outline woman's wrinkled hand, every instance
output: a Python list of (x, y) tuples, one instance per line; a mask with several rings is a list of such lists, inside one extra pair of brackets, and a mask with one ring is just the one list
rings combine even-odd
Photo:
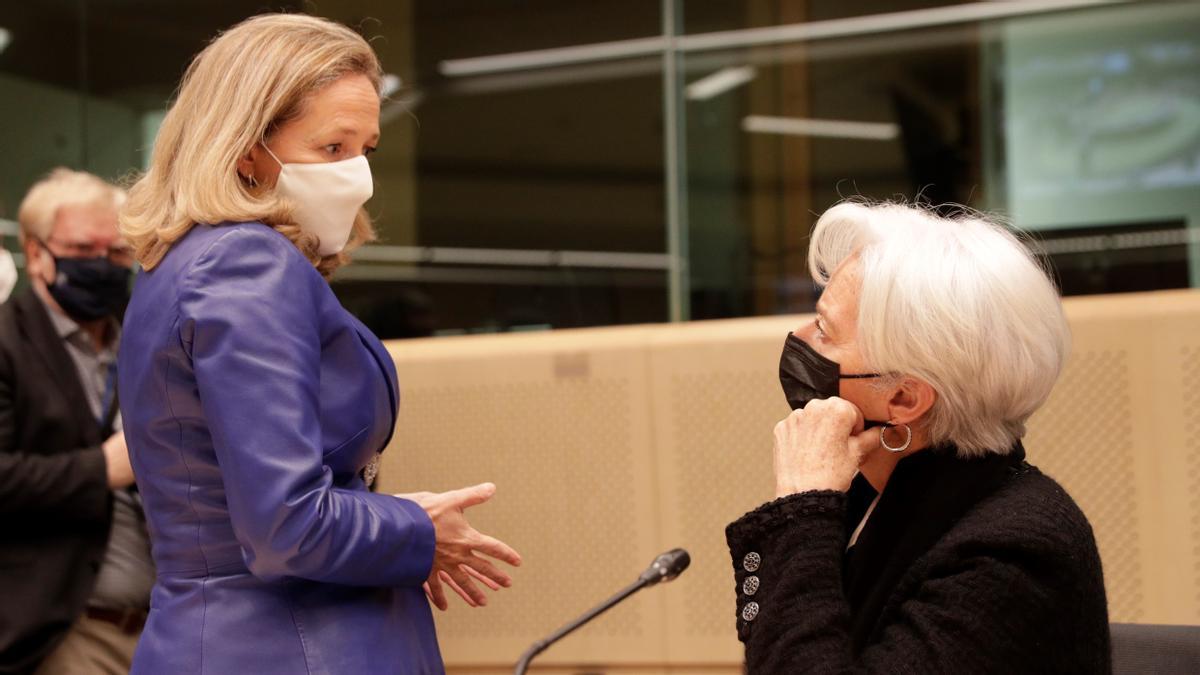
[(832, 397), (827, 399), (812, 400), (802, 409), (796, 410), (774, 427), (774, 466), (776, 498), (812, 490), (847, 490), (866, 454), (879, 446), (878, 431), (863, 431), (864, 420), (861, 412), (856, 406), (842, 398)]
[(436, 541), (433, 565), (424, 588), (431, 602), (442, 611), (448, 608), (444, 585), (451, 587), (469, 605), (473, 607), (487, 605), (487, 595), (475, 584), (476, 580), (494, 591), (512, 584), (512, 578), (485, 556), (516, 566), (521, 564), (521, 556), (504, 542), (479, 532), (470, 526), (464, 514), (466, 509), (486, 502), (494, 495), (496, 488), (491, 482), (442, 493), (425, 492), (395, 495), (415, 502), (425, 510), (434, 524)]

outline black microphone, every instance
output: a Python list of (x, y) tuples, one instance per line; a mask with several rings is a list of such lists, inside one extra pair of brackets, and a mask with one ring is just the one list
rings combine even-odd
[(646, 581), (645, 586), (651, 586), (663, 582), (669, 582), (679, 576), (690, 564), (690, 556), (686, 550), (677, 548), (659, 555), (645, 571), (640, 575), (639, 580)]
[(643, 588), (672, 580), (681, 574), (690, 565), (690, 557), (687, 551), (679, 547), (658, 556), (636, 581), (545, 638), (533, 644), (523, 653), (514, 670), (515, 675), (524, 675), (533, 658), (559, 640)]

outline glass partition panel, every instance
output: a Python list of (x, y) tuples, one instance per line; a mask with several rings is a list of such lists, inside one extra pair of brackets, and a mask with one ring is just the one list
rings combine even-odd
[(1200, 216), (1200, 9), (1195, 3), (939, 3), (874, 3), (876, 13), (849, 14), (842, 3), (813, 0), (797, 3), (742, 2), (742, 14), (692, 1), (683, 10), (700, 18), (684, 22), (727, 32), (689, 34), (681, 42), (685, 75), (679, 87), (686, 103), (688, 228), (692, 319), (811, 310), (817, 294), (805, 270), (807, 236), (816, 215), (843, 197), (920, 199), (933, 204), (952, 203), (1009, 214), (1014, 223), (1041, 238), (1066, 294), (1144, 290), (1197, 284), (1196, 231)]
[(807, 237), (816, 215), (843, 197), (906, 198), (1000, 211), (1040, 237), (1067, 294), (1128, 291), (1199, 284), (1200, 4), (1189, 2), (1070, 0), (999, 2), (748, 0), (740, 2), (538, 0), (534, 1), (330, 0), (314, 2), (49, 0), (0, 5), (0, 138), (6, 159), (0, 183), (0, 232), (12, 248), (17, 204), (30, 185), (55, 165), (85, 169), (115, 181), (143, 169), (163, 113), (188, 61), (220, 30), (262, 11), (307, 11), (343, 21), (371, 40), (386, 70), (381, 151), (371, 159), (377, 191), (369, 204), (381, 237), (334, 279), (342, 301), (386, 337), (746, 316), (810, 310), (817, 292), (805, 272)]
[[(387, 337), (664, 321), (667, 317), (663, 174), (661, 52), (643, 53), (636, 40), (658, 37), (659, 7), (641, 2), (592, 3), (582, 2), (497, 3), (416, 1), (412, 17), (411, 78), (384, 111), (385, 137), (402, 136), (413, 146), (396, 172), (411, 171), (405, 191), (412, 214), (401, 227), (393, 226), (394, 212), (381, 209), (382, 241), (339, 276), (335, 287), (343, 301)], [(624, 57), (591, 55), (598, 43)]]
[[(262, 11), (311, 12), (344, 22), (370, 39), (386, 70), (381, 145), (371, 162), (377, 190), (368, 205), (381, 236), (334, 280), (335, 292), (384, 337), (667, 320), (664, 214), (660, 6), (631, 0), (608, 3), (550, 1), (518, 2), (333, 0), (260, 3), (249, 0), (183, 0), (163, 4), (120, 0), (50, 0), (37, 3), (5, 3), (0, 9), (0, 139), (6, 158), (0, 184), (0, 233), (15, 235), (15, 211), (27, 188), (56, 165), (90, 171), (115, 181), (144, 169), (161, 119), (188, 62), (221, 30)], [(616, 53), (587, 54), (596, 43), (617, 44)]]

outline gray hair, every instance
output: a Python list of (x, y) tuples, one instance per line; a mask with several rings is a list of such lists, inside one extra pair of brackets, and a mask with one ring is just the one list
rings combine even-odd
[(96, 176), (89, 173), (58, 167), (30, 188), (18, 210), (21, 239), (32, 237), (44, 241), (50, 238), (59, 210), (68, 206), (91, 206), (99, 208), (109, 208), (116, 212), (126, 199), (124, 191)]
[(823, 287), (840, 264), (857, 253), (862, 282), (858, 320), (858, 341), (869, 367), (880, 372), (909, 375), (931, 384), (938, 398), (922, 421), (933, 444), (954, 443), (963, 457), (1006, 452), (1025, 434), (1025, 422), (1044, 403), (1062, 370), (1070, 345), (1070, 334), (1056, 287), (1025, 244), (1008, 227), (982, 214), (963, 209), (947, 218), (923, 207), (898, 203), (843, 202), (827, 210), (815, 225), (809, 249), (809, 267), (814, 280)]

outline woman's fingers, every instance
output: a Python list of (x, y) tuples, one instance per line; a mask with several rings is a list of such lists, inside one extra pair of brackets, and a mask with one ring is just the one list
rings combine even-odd
[[(465, 509), (486, 502), (494, 495), (496, 489), (493, 483), (483, 483), (436, 495), (436, 502), (425, 508), (435, 522), (435, 528), (438, 534), (438, 550), (435, 561), (436, 574), (430, 577), (427, 592), (432, 600), (443, 610), (445, 597), (443, 586), (448, 586), (472, 607), (487, 605), (487, 595), (475, 582), (482, 583), (493, 592), (512, 585), (512, 578), (482, 554), (518, 567), (521, 563), (521, 557), (516, 551), (500, 540), (479, 533), (470, 527), (463, 513)], [(440, 596), (442, 604), (436, 602)]]
[(463, 488), (445, 493), (445, 495), (458, 509), (466, 509), (483, 503), (489, 500), (495, 494), (496, 486), (492, 483), (488, 482), (472, 486)]
[(478, 605), (467, 592), (463, 590), (445, 570), (438, 570), (438, 576), (442, 582), (449, 586), (456, 593), (471, 607), (477, 607)]
[(860, 432), (852, 436), (849, 441), (850, 451), (858, 458), (863, 458), (871, 452), (881, 447), (880, 431), (879, 428), (872, 428)]
[(487, 596), (475, 583), (470, 575), (462, 571), (459, 566), (445, 571), (449, 576), (452, 583), (473, 602), (473, 606), (486, 606), (487, 602)]
[(469, 565), (465, 564), (459, 566), (460, 568), (486, 585), (493, 591), (498, 591), (503, 587), (499, 583), (486, 576)]
[(472, 547), (476, 552), (482, 553), (507, 563), (515, 567), (521, 565), (521, 558), (520, 554), (503, 542), (490, 536), (481, 533), (477, 533), (475, 542)]
[(513, 584), (510, 576), (498, 568), (489, 561), (477, 555), (470, 555), (461, 566), (467, 568), (476, 573), (476, 576), (482, 576), (503, 587), (509, 587)]
[(838, 397), (810, 401), (802, 410), (794, 411), (775, 426), (773, 461), (776, 480), (776, 495), (780, 497), (809, 490), (846, 490), (863, 458), (864, 452), (869, 449), (867, 434), (856, 434), (864, 425), (863, 415), (855, 405)]
[(448, 610), (448, 604), (443, 587), (438, 579), (438, 575), (432, 574), (424, 585), (426, 593), (430, 600), (439, 610), (444, 611)]
[(424, 592), (430, 604), (435, 604), (431, 589), (427, 580), (422, 586)]

